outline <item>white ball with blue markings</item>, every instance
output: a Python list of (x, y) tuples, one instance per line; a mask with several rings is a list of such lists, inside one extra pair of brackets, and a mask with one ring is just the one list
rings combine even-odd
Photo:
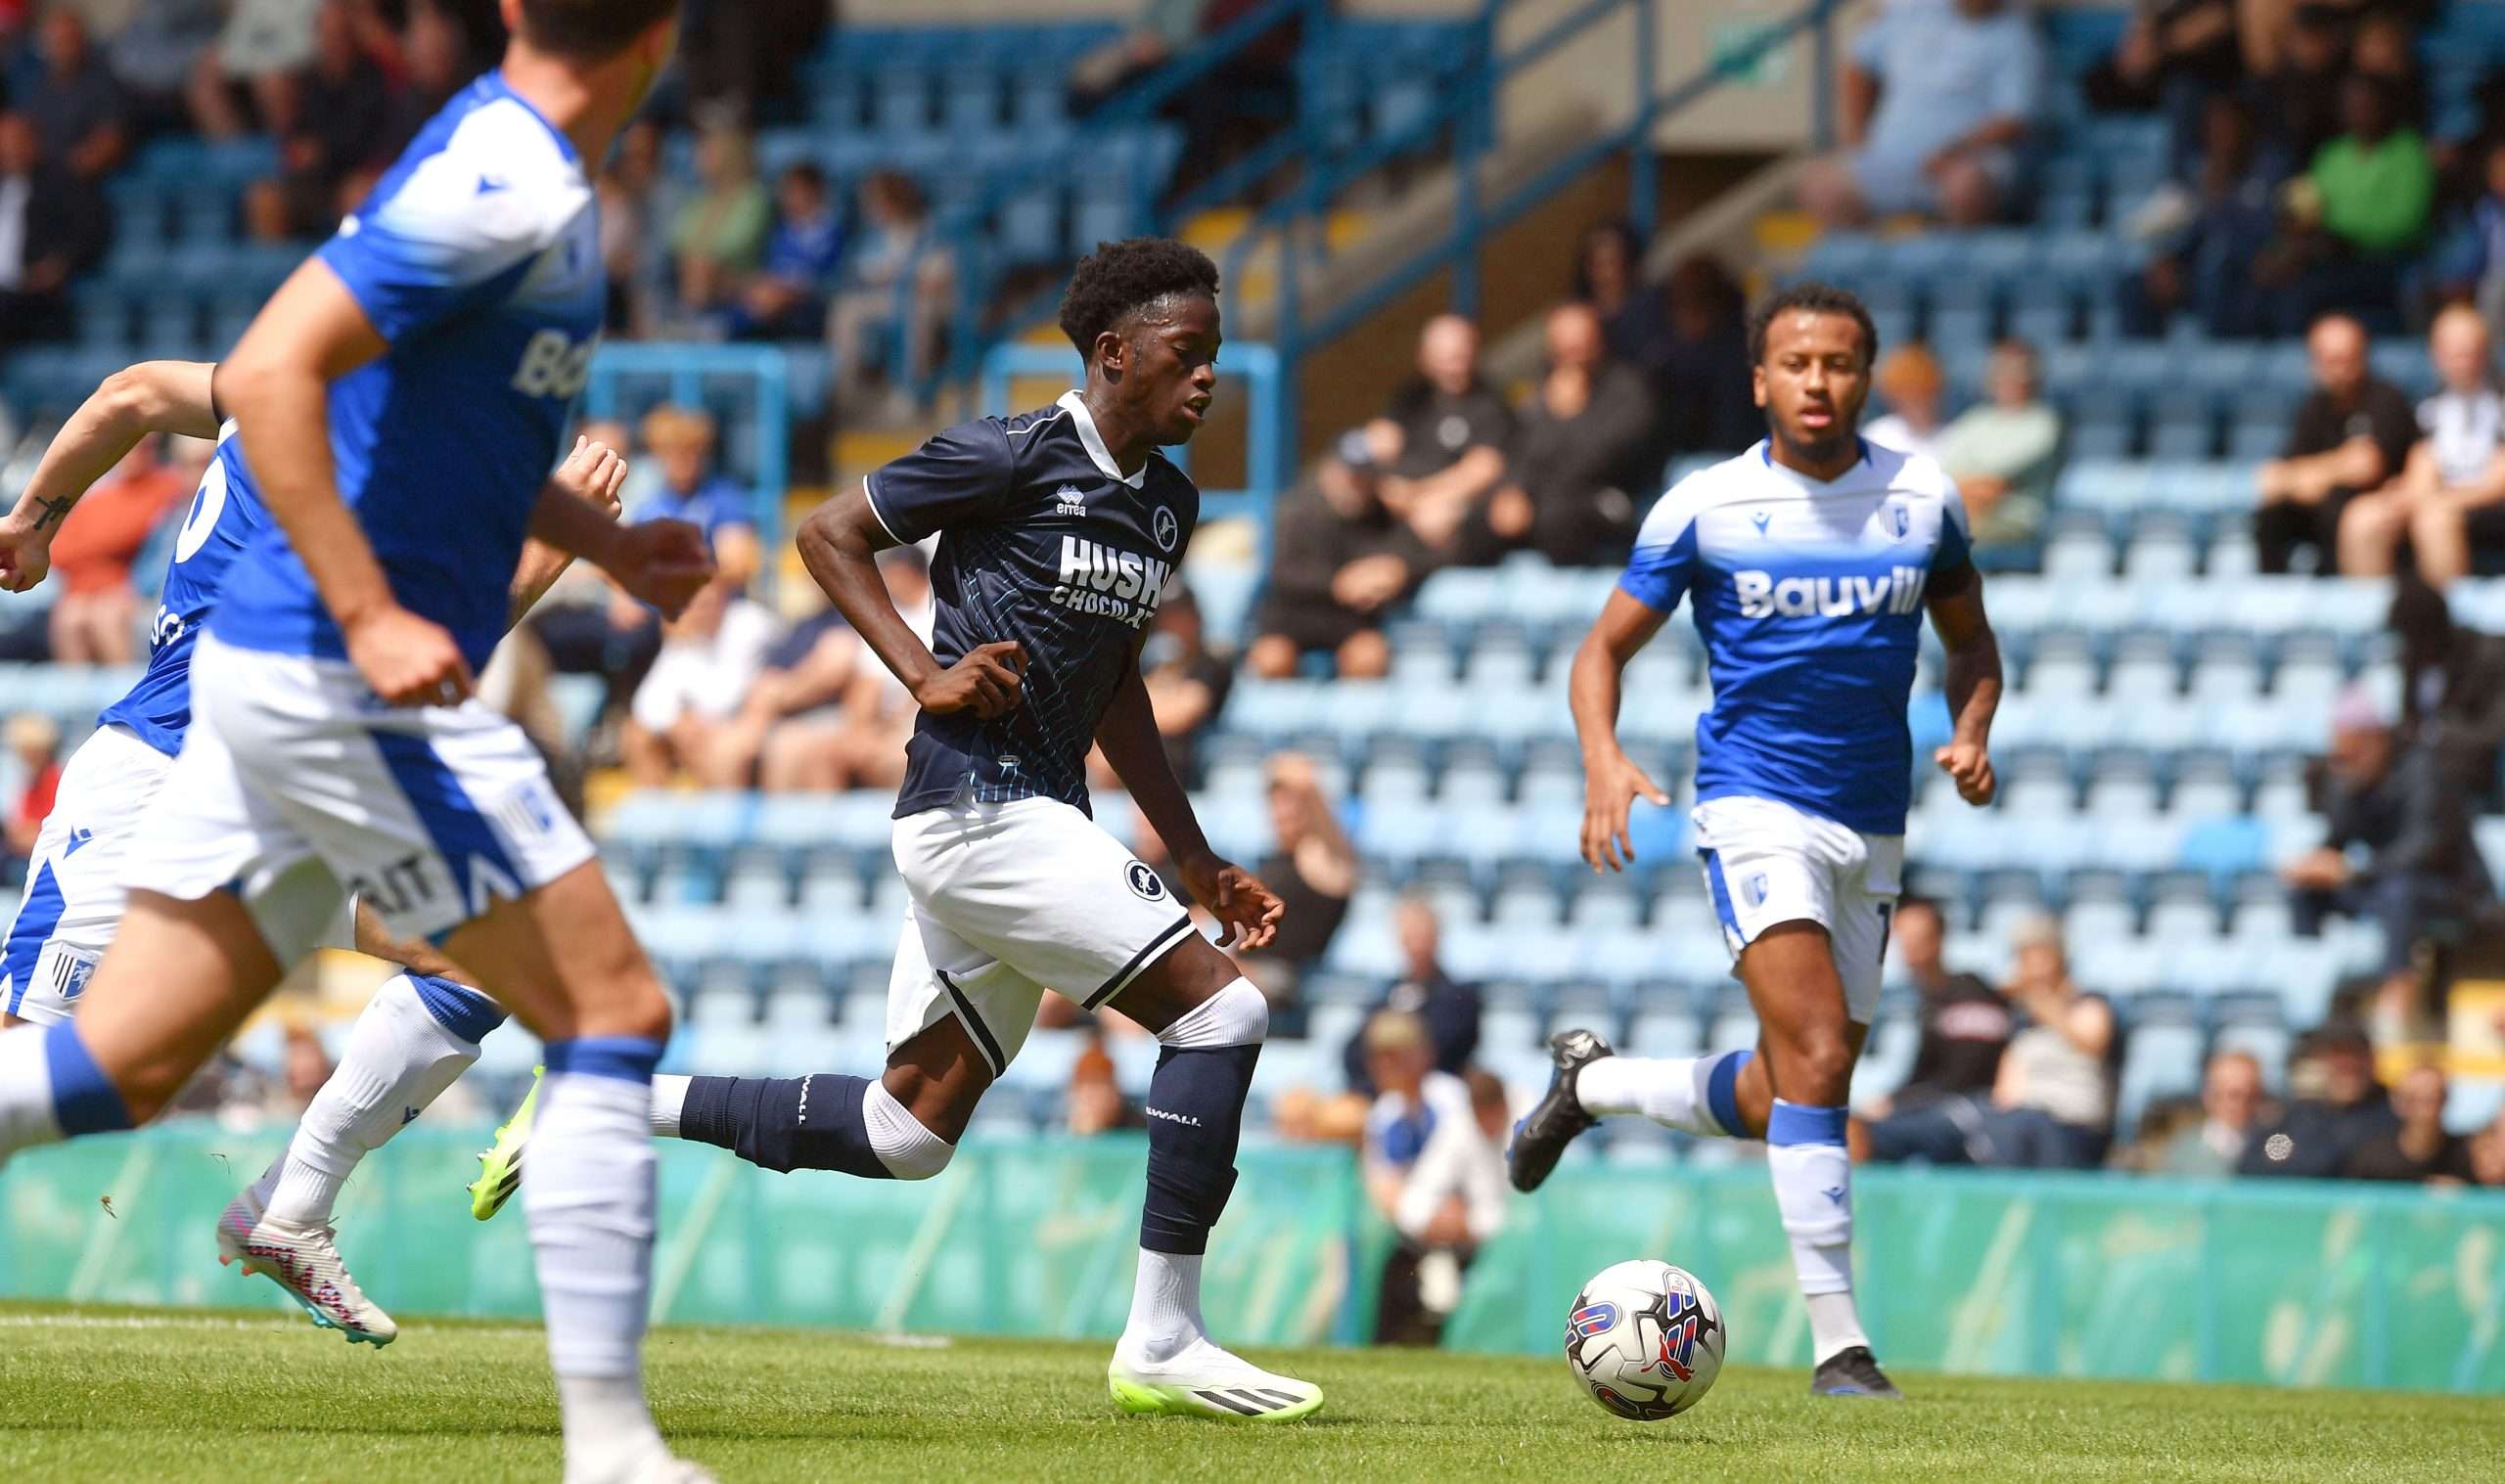
[(1694, 1406), (1714, 1384), (1723, 1358), (1726, 1336), (1718, 1305), (1704, 1283), (1686, 1271), (1660, 1260), (1640, 1259), (1614, 1264), (1588, 1281), (1569, 1313), (1564, 1349), (1573, 1374), (1599, 1405), (1620, 1417), (1640, 1421), (1662, 1421)]

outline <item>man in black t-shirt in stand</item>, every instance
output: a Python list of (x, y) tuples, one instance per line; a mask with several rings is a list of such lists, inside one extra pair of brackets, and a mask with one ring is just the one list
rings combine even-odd
[(2335, 312), (2314, 322), (2306, 343), (2316, 383), (2296, 413), (2285, 457), (2264, 463), (2255, 472), (2259, 501), (2254, 522), (2259, 569), (2266, 573), (2288, 573), (2296, 548), (2310, 545), (2317, 551), (2317, 570), (2327, 576), (2334, 568), (2341, 513), (2357, 494), (2374, 489), (2400, 472), (2420, 432), (2415, 412), (2406, 394), (2370, 373), (2368, 333), (2356, 319)]
[(1921, 1035), (1908, 1078), (1880, 1112), (1904, 1111), (1958, 1095), (1988, 1098), (2015, 1023), (2006, 998), (1979, 976), (1949, 970), (1943, 961), (1944, 923), (1938, 906), (1925, 897), (1905, 896), (1896, 908), (1890, 932), (1897, 958), (1921, 997)]
[(1421, 333), (1417, 361), (1418, 375), (1395, 392), (1385, 416), (1365, 429), (1387, 472), (1377, 491), (1382, 504), (1410, 527), (1420, 541), (1439, 555), (1449, 552), (1471, 512), (1505, 473), (1505, 452), (1515, 433), (1515, 417), (1507, 401), (1479, 374), (1480, 335), (1474, 322), (1455, 313), (1433, 318)]

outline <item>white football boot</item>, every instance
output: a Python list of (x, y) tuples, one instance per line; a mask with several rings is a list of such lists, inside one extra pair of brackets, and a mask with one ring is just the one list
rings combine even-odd
[(1283, 1422), (1303, 1418), (1319, 1409), (1324, 1399), (1321, 1387), (1265, 1371), (1203, 1338), (1165, 1362), (1153, 1364), (1117, 1349), (1109, 1369), (1109, 1390), (1121, 1412), (1134, 1415), (1184, 1416), (1239, 1422)]
[(349, 1342), (386, 1346), (396, 1337), (397, 1326), (390, 1316), (367, 1299), (348, 1273), (337, 1248), (333, 1227), (306, 1228), (270, 1219), (254, 1192), (249, 1188), (226, 1208), (218, 1222), (219, 1263), (240, 1266), (241, 1274), (266, 1276), (302, 1306), (317, 1326), (341, 1330)]

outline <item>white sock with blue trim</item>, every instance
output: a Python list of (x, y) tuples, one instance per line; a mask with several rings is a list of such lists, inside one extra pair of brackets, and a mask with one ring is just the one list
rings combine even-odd
[(1852, 1295), (1850, 1164), (1845, 1142), (1846, 1109), (1797, 1104), (1776, 1099), (1767, 1124), (1768, 1162), (1780, 1213), (1795, 1258), (1799, 1283), (1808, 1305), (1816, 1363), (1853, 1345), (1868, 1345)]
[(1671, 1128), (1702, 1137), (1745, 1137), (1734, 1094), (1738, 1073), (1754, 1057), (1754, 1052), (1742, 1051), (1696, 1057), (1651, 1058), (1613, 1056), (1589, 1062), (1575, 1073), (1574, 1096), (1586, 1112), (1599, 1116), (1627, 1115), (1644, 1116)]
[(524, 1196), (546, 1318), (550, 1357), (558, 1383), (569, 1479), (629, 1478), (640, 1460), (665, 1453), (643, 1394), (639, 1349), (648, 1319), (657, 1160), (652, 1141), (650, 1077), (662, 1049), (658, 1042), (628, 1037), (596, 1037), (550, 1043)]
[(505, 1018), (491, 1001), (447, 980), (420, 979), (404, 972), (384, 983), (353, 1025), (342, 1060), (308, 1106), (286, 1151), (255, 1185), (269, 1217), (297, 1226), (329, 1225), (340, 1191), (359, 1163), (435, 1101), (481, 1055), (478, 1040)]

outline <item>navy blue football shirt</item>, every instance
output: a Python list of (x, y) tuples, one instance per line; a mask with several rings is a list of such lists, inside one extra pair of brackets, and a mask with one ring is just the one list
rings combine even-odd
[(870, 476), (865, 485), (871, 508), (891, 537), (904, 544), (939, 534), (932, 574), (936, 604), (932, 652), (944, 667), (982, 644), (1014, 640), (1024, 647), (1022, 702), (1005, 716), (985, 722), (970, 711), (919, 717), (894, 816), (900, 818), (945, 803), (969, 784), (978, 802), (1046, 796), (1088, 810), (1085, 762), (1096, 729), (1196, 525), (1200, 493), (1187, 476), (1154, 452), (1137, 474), (1123, 476), (1075, 390), (1049, 407), (1008, 419), (989, 418), (951, 427)]

